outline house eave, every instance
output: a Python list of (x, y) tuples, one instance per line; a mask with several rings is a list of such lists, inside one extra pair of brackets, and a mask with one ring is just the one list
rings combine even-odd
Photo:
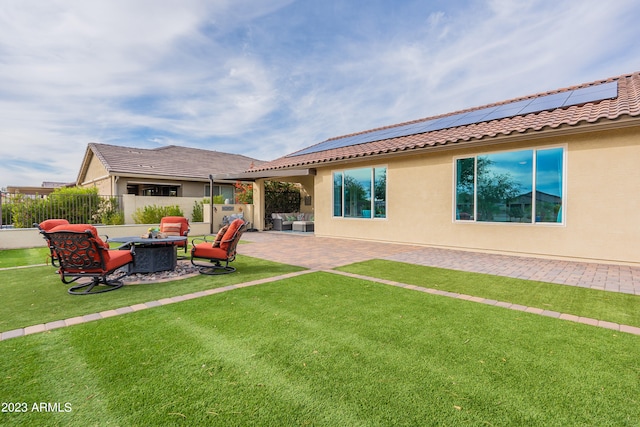
[(210, 175), (210, 179), (217, 181), (255, 181), (259, 179), (271, 179), (304, 176), (311, 176), (316, 175), (316, 170), (312, 168), (299, 169), (301, 168), (291, 169), (271, 169), (260, 171), (250, 171), (246, 172)]
[[(640, 117), (625, 116), (614, 120), (603, 119), (587, 124), (577, 125), (563, 124), (557, 127), (545, 127), (541, 129), (529, 129), (523, 132), (514, 131), (508, 134), (501, 133), (494, 135), (488, 135), (481, 138), (471, 138), (467, 140), (450, 141), (431, 145), (409, 147), (375, 153), (365, 153), (358, 155), (352, 155), (339, 158), (318, 161), (295, 165), (290, 168), (300, 168), (301, 166), (320, 167), (339, 165), (382, 158), (390, 158), (435, 152), (467, 149), (472, 148), (481, 148), (486, 146), (508, 144), (565, 136), (570, 136), (612, 130), (618, 130), (640, 126)], [(261, 171), (261, 173), (273, 172), (290, 170), (289, 166), (281, 168)]]

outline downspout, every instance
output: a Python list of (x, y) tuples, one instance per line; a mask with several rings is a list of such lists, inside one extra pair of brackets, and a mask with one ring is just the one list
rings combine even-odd
[(214, 182), (213, 175), (209, 174), (210, 186), (210, 207), (209, 212), (210, 210), (210, 216), (209, 220), (210, 224), (210, 234), (213, 234), (214, 230), (213, 229), (214, 208), (213, 191)]

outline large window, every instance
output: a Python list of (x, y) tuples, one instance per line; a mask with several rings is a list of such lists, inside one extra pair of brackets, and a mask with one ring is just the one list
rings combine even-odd
[(456, 174), (455, 214), (456, 220), (465, 221), (491, 222), (552, 223), (563, 222), (562, 212), (564, 172), (564, 148), (555, 148), (495, 153), (472, 157), (457, 159), (455, 164)]
[(354, 218), (386, 218), (386, 167), (378, 168), (364, 168), (341, 171), (333, 173), (333, 215), (337, 217)]
[(179, 195), (180, 186), (176, 185), (166, 185), (147, 183), (127, 183), (127, 194), (131, 194), (139, 196), (163, 196), (178, 197)]

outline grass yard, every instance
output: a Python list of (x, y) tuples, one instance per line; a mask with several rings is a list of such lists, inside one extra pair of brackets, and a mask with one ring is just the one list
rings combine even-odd
[[(640, 369), (638, 359), (640, 337), (566, 321), (408, 290), (318, 271), (288, 279), (70, 327), (0, 342), (0, 394), (3, 402), (26, 402), (29, 409), (26, 413), (1, 413), (0, 425), (59, 426), (140, 426), (144, 425), (295, 426), (478, 425), (501, 426), (635, 426), (640, 424)], [(34, 402), (58, 402), (70, 412), (44, 413), (31, 410)]]
[[(0, 270), (0, 331), (7, 331), (28, 326), (114, 309), (174, 296), (275, 276), (301, 270), (302, 268), (239, 255), (233, 265), (238, 268), (238, 273), (213, 277), (204, 275), (163, 283), (151, 283), (126, 286), (116, 291), (86, 296), (69, 295), (66, 291), (70, 286), (62, 283), (54, 267), (50, 265), (16, 269)], [(5, 251), (1, 251), (3, 260)]]
[(416, 265), (384, 260), (371, 260), (337, 268), (337, 270), (429, 288), (469, 295), (527, 306), (627, 325), (640, 327), (640, 296), (599, 290), (483, 274)]
[(49, 260), (50, 250), (45, 247), (35, 247), (37, 248), (21, 249), (16, 249), (0, 250), (0, 268), (6, 268), (24, 266), (39, 264), (46, 264)]

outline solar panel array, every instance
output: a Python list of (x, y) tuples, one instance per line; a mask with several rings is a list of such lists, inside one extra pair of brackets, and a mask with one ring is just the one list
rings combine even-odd
[(617, 98), (618, 89), (617, 81), (615, 81), (564, 92), (552, 94), (534, 98), (452, 115), (440, 118), (389, 128), (326, 141), (294, 153), (288, 156), (296, 156), (328, 150), (405, 136), (418, 134), (466, 125), (484, 122), (533, 113), (561, 108), (609, 99)]

